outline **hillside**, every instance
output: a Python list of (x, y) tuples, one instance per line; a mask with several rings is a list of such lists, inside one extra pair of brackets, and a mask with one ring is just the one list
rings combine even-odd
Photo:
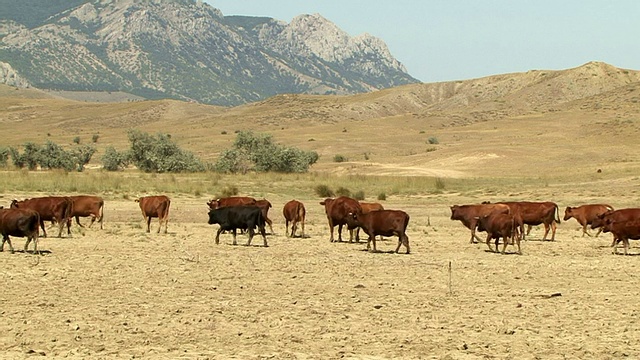
[(225, 17), (220, 10), (200, 1), (184, 0), (124, 0), (120, 1), (76, 0), (69, 2), (12, 2), (6, 6), (8, 11), (0, 15), (0, 83), (23, 87), (33, 86), (40, 89), (85, 92), (124, 92), (148, 99), (173, 99), (228, 106), (261, 100), (281, 93), (336, 94), (353, 94), (417, 82), (391, 53), (384, 41), (366, 34), (351, 36), (317, 13), (296, 16), (289, 24), (272, 18)]
[[(448, 177), (588, 175), (600, 169), (631, 174), (639, 168), (640, 156), (635, 149), (639, 133), (640, 72), (616, 68), (605, 63), (588, 63), (576, 68), (557, 71), (531, 71), (463, 81), (409, 85), (352, 96), (281, 95), (262, 101), (230, 108), (218, 107), (166, 100), (100, 104), (22, 95), (24, 91), (5, 87), (0, 93), (0, 129), (5, 135), (5, 145), (19, 145), (27, 141), (43, 142), (48, 139), (69, 145), (77, 135), (87, 142), (96, 133), (100, 135), (98, 150), (112, 144), (119, 148), (127, 148), (126, 132), (130, 127), (150, 132), (169, 132), (180, 145), (211, 161), (234, 141), (237, 129), (271, 133), (277, 142), (319, 152), (321, 159), (312, 170), (342, 174), (418, 175)], [(349, 162), (335, 163), (332, 158), (339, 154), (348, 158)]]

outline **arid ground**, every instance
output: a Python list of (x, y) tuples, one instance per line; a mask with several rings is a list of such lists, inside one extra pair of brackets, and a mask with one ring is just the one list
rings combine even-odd
[[(411, 216), (408, 233), (412, 250), (410, 255), (392, 253), (398, 239), (378, 241), (378, 253), (365, 252), (365, 243), (330, 243), (327, 221), (316, 197), (302, 199), (308, 210), (305, 238), (286, 238), (281, 210), (286, 198), (273, 195), (271, 216), (276, 234), (268, 235), (268, 249), (257, 236), (251, 246), (231, 246), (231, 235), (223, 235), (218, 246), (213, 241), (216, 226), (208, 226), (204, 199), (173, 197), (168, 234), (156, 234), (157, 221), (152, 222), (152, 233), (147, 235), (136, 202), (117, 198), (106, 202), (104, 228), (81, 229), (74, 225), (72, 238), (42, 238), (39, 243), (44, 255), (1, 253), (2, 273), (0, 348), (3, 358), (22, 358), (40, 355), (57, 358), (104, 358), (321, 359), (330, 358), (365, 359), (415, 358), (486, 359), (634, 358), (640, 356), (638, 311), (634, 306), (640, 292), (640, 277), (634, 270), (640, 249), (632, 242), (632, 256), (612, 255), (609, 233), (595, 238), (582, 237), (575, 219), (560, 223), (555, 241), (540, 241), (543, 229), (535, 227), (520, 256), (509, 246), (507, 256), (489, 252), (485, 243), (469, 244), (469, 231), (458, 222), (450, 221), (449, 205), (475, 201), (465, 196), (395, 197), (383, 202), (387, 208), (405, 209)], [(570, 193), (560, 196), (560, 207), (578, 204), (581, 199)], [(20, 250), (25, 242), (16, 237), (13, 245)], [(245, 244), (248, 237), (241, 235), (238, 242)], [(612, 204), (621, 208), (630, 204)]]

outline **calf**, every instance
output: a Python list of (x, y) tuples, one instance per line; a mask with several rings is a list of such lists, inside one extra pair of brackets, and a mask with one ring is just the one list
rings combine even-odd
[(518, 254), (522, 254), (520, 244), (520, 238), (514, 235), (516, 228), (516, 221), (514, 216), (510, 214), (494, 213), (478, 218), (478, 230), (483, 230), (487, 232), (486, 244), (492, 252), (493, 250), (490, 244), (491, 239), (495, 239), (495, 252), (498, 252), (498, 246), (500, 237), (503, 237), (503, 243), (502, 254), (504, 254), (507, 246), (511, 241), (511, 239), (515, 239), (515, 242), (518, 248)]
[(25, 253), (28, 251), (28, 245), (32, 240), (34, 244), (34, 253), (39, 254), (37, 247), (38, 236), (39, 234), (40, 216), (36, 211), (28, 209), (0, 209), (0, 233), (3, 238), (0, 247), (0, 251), (4, 251), (4, 243), (7, 242), (9, 246), (11, 253), (15, 253), (9, 236), (26, 237), (27, 239), (24, 249)]
[(360, 226), (369, 237), (367, 243), (367, 250), (369, 250), (371, 241), (373, 241), (373, 252), (377, 251), (375, 238), (377, 235), (388, 236), (398, 236), (398, 244), (394, 253), (398, 253), (402, 244), (406, 247), (406, 254), (410, 253), (409, 239), (406, 233), (407, 226), (410, 218), (406, 212), (399, 210), (379, 210), (366, 213), (350, 212), (348, 215), (349, 226), (353, 227)]
[[(586, 235), (591, 236), (587, 230), (587, 226), (592, 224), (594, 220), (598, 219), (598, 216), (607, 212), (608, 211), (613, 211), (614, 209), (610, 205), (602, 204), (588, 204), (575, 207), (566, 207), (564, 216), (563, 220), (566, 221), (573, 217), (575, 218), (582, 227), (582, 236)], [(602, 230), (600, 228), (596, 234), (596, 238)]]
[(289, 236), (288, 235), (288, 229), (290, 221), (291, 223), (291, 233), (290, 237), (294, 237), (297, 227), (298, 222), (300, 222), (302, 231), (301, 235), (304, 239), (304, 226), (306, 211), (303, 203), (296, 200), (291, 200), (284, 205), (283, 209), (283, 213), (285, 220), (285, 235)]
[(249, 238), (247, 244), (249, 246), (255, 233), (254, 229), (257, 227), (263, 238), (264, 246), (268, 247), (265, 231), (265, 221), (260, 208), (254, 205), (252, 206), (230, 206), (209, 210), (209, 224), (219, 224), (220, 226), (216, 234), (215, 243), (219, 245), (219, 236), (222, 231), (233, 231), (233, 245), (237, 245), (236, 238), (236, 229), (242, 229), (247, 230), (249, 234)]
[(336, 198), (328, 198), (321, 202), (320, 205), (324, 205), (331, 233), (330, 238), (330, 242), (334, 242), (334, 227), (338, 225), (338, 242), (342, 241), (341, 233), (343, 225), (346, 225), (350, 231), (350, 238), (349, 242), (353, 242), (353, 230), (355, 227), (348, 225), (347, 220), (349, 216), (349, 213), (362, 213), (362, 209), (358, 201), (348, 197), (343, 196)]
[[(531, 225), (535, 226), (543, 223), (545, 230), (542, 241), (546, 240), (546, 238), (550, 230), (552, 230), (551, 241), (555, 241), (555, 235), (557, 227), (557, 223), (560, 223), (557, 204), (550, 202), (539, 202), (520, 201), (516, 202), (502, 202), (499, 204), (507, 204), (510, 208), (510, 213), (516, 217), (516, 221), (521, 222), (518, 226), (523, 239), (525, 238), (524, 225)], [(530, 227), (526, 234), (529, 235)]]
[(20, 201), (16, 200), (12, 200), (10, 208), (29, 209), (36, 211), (39, 215), (40, 219), (40, 225), (42, 229), (44, 237), (47, 237), (44, 221), (56, 221), (59, 225), (59, 232), (58, 236), (60, 238), (65, 224), (67, 225), (67, 234), (71, 236), (70, 227), (70, 218), (73, 211), (73, 201), (68, 197), (58, 197), (51, 196), (47, 197), (43, 197), (28, 199)]
[(504, 204), (498, 204), (482, 203), (484, 204), (461, 205), (454, 205), (450, 207), (451, 213), (451, 220), (460, 220), (467, 228), (471, 230), (470, 244), (474, 242), (474, 238), (479, 241), (482, 241), (476, 234), (477, 223), (478, 219), (492, 213), (500, 213), (509, 214), (510, 210), (509, 206)]
[(628, 255), (629, 239), (640, 240), (640, 220), (618, 221), (620, 222), (612, 221), (608, 218), (602, 228), (603, 233), (610, 232), (614, 235), (614, 240), (611, 246), (613, 247), (613, 254), (617, 254), (617, 247), (620, 242), (622, 242), (624, 247), (624, 255)]
[[(384, 210), (384, 208), (382, 204), (378, 203), (374, 203), (364, 202), (360, 201), (360, 203), (363, 215), (372, 211)], [(358, 227), (356, 231), (356, 240), (358, 243), (360, 239), (359, 236), (360, 228)], [(382, 237), (381, 235), (381, 239), (382, 241)]]
[(157, 233), (160, 233), (163, 222), (165, 226), (165, 235), (168, 231), (168, 220), (170, 204), (170, 200), (167, 196), (161, 195), (159, 196), (153, 196), (141, 197), (135, 200), (139, 205), (143, 216), (147, 224), (147, 228), (146, 232), (150, 233), (150, 223), (152, 218), (157, 217), (159, 220), (159, 225)]

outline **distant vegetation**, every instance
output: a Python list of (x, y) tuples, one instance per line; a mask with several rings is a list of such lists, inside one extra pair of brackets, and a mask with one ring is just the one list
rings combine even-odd
[[(47, 141), (44, 145), (39, 145), (32, 142), (28, 142), (24, 144), (22, 154), (18, 149), (11, 147), (8, 150), (11, 156), (13, 164), (18, 168), (26, 168), (33, 171), (39, 167), (43, 169), (62, 169), (68, 171), (83, 171), (85, 166), (91, 159), (97, 149), (92, 145), (80, 145), (70, 150), (65, 150), (59, 145), (51, 141)], [(5, 157), (5, 164), (7, 162)]]
[(274, 143), (271, 135), (265, 134), (255, 134), (250, 131), (239, 131), (232, 148), (223, 151), (221, 156), (215, 165), (214, 170), (225, 173), (245, 173), (249, 171), (266, 172), (299, 173), (307, 172), (310, 166), (318, 161), (319, 155), (313, 151), (308, 152), (292, 147), (288, 147)]

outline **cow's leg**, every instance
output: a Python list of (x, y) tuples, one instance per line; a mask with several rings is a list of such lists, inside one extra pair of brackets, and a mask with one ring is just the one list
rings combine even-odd
[(301, 221), (301, 237), (304, 238), (305, 236), (305, 222), (303, 217)]
[(330, 242), (334, 242), (334, 226), (333, 222), (331, 218), (328, 218), (329, 225), (330, 229)]
[(252, 239), (255, 234), (254, 228), (252, 227), (251, 226), (248, 230), (249, 234), (249, 238), (247, 244), (245, 245), (250, 246)]
[(499, 241), (500, 237), (498, 235), (495, 239), (495, 252), (498, 253), (498, 249)]
[(274, 232), (272, 226), (272, 220), (269, 219), (265, 217), (265, 221), (268, 225), (270, 229), (270, 234), (274, 234)]
[(261, 235), (263, 239), (263, 243), (264, 247), (268, 247), (268, 245), (265, 232), (264, 226), (259, 226), (259, 230)]
[(628, 237), (623, 239), (624, 249), (624, 255), (628, 255), (629, 241)]
[(544, 230), (545, 228), (544, 234), (542, 240), (543, 241), (545, 241), (547, 236), (549, 232), (550, 227), (549, 224), (545, 223), (543, 224), (544, 226)]
[(489, 232), (487, 233), (486, 244), (490, 250), (491, 251), (493, 252), (493, 248), (492, 248), (490, 243), (491, 239), (491, 233)]
[(10, 250), (12, 254), (14, 253), (14, 249), (12, 245), (11, 241), (8, 235), (4, 235), (2, 240), (2, 244), (0, 247), (0, 252), (3, 251), (4, 247), (5, 240), (8, 243)]
[(147, 223), (147, 228), (146, 232), (149, 233), (150, 233), (150, 227), (151, 217), (149, 216), (145, 216), (145, 220)]
[(41, 228), (43, 231), (43, 237), (47, 237), (46, 229), (45, 228), (44, 221), (42, 220), (40, 220), (40, 224)]
[(583, 232), (582, 236), (583, 238), (585, 234), (590, 237), (591, 237), (591, 233), (590, 235), (587, 230), (587, 225), (589, 224), (585, 223), (584, 223), (582, 227)]
[(169, 222), (168, 216), (170, 215), (166, 214), (164, 218), (164, 223), (165, 229), (164, 233), (167, 234), (168, 232), (168, 220)]
[(510, 237), (506, 236), (503, 236), (503, 245), (501, 253), (504, 254), (506, 253), (506, 248), (507, 246), (511, 241)]
[[(90, 214), (91, 218), (90, 225), (88, 226), (90, 229), (96, 220), (96, 217), (98, 217), (94, 214)], [(76, 219), (78, 219), (77, 216)]]
[(599, 227), (597, 232), (595, 236), (595, 237), (599, 237), (598, 236), (602, 231), (602, 227)]
[[(75, 219), (78, 226), (83, 227), (85, 227), (80, 223), (79, 219), (79, 216), (75, 216)], [(92, 217), (91, 225), (92, 223), (93, 225), (93, 221), (95, 220), (95, 217)], [(71, 221), (71, 218), (68, 220)]]
[[(60, 221), (58, 221), (59, 227), (59, 231), (58, 238), (60, 238), (62, 237), (62, 233), (64, 229), (64, 226), (67, 225), (67, 227), (69, 222), (68, 219), (60, 219)], [(68, 227), (68, 235), (70, 235), (70, 231)]]
[(292, 221), (292, 229), (291, 236), (289, 236), (289, 231), (288, 233), (289, 225), (289, 220), (286, 220), (285, 218), (285, 236), (289, 237), (293, 237), (293, 232), (294, 226)]
[[(350, 241), (349, 239), (350, 244), (352, 242), (354, 237), (354, 233), (356, 229), (349, 229), (348, 225), (347, 228), (349, 232), (350, 236)], [(358, 239), (356, 235), (356, 242), (360, 243), (359, 239), (359, 237)], [(360, 229), (358, 228), (357, 228), (358, 230)]]
[(237, 245), (236, 237), (237, 233), (236, 231), (237, 231), (235, 227), (232, 231), (233, 239), (233, 245)]
[(399, 243), (397, 247), (395, 252), (398, 253), (400, 248), (400, 243), (404, 244), (406, 248), (407, 249), (406, 254), (409, 254), (410, 252), (409, 239), (407, 235), (403, 233), (400, 237), (399, 239)]
[(555, 221), (552, 221), (551, 225), (552, 235), (551, 237), (551, 241), (555, 241), (555, 237), (557, 226), (557, 225)]
[(356, 230), (356, 234), (355, 239), (356, 237), (356, 242), (358, 242), (359, 244), (360, 240), (359, 233), (360, 232), (360, 228), (358, 227)]
[(220, 227), (217, 232), (216, 235), (215, 239), (215, 243), (216, 245), (219, 244), (219, 237), (222, 231), (222, 227)]
[(339, 224), (338, 227), (338, 242), (342, 242), (342, 238), (341, 236), (342, 232), (343, 224)]
[[(36, 234), (31, 237), (34, 245), (34, 254), (38, 254), (39, 255), (40, 253), (37, 247), (38, 243), (38, 234)], [(26, 249), (26, 245), (25, 243), (25, 247)], [(25, 251), (26, 253), (26, 250)]]

